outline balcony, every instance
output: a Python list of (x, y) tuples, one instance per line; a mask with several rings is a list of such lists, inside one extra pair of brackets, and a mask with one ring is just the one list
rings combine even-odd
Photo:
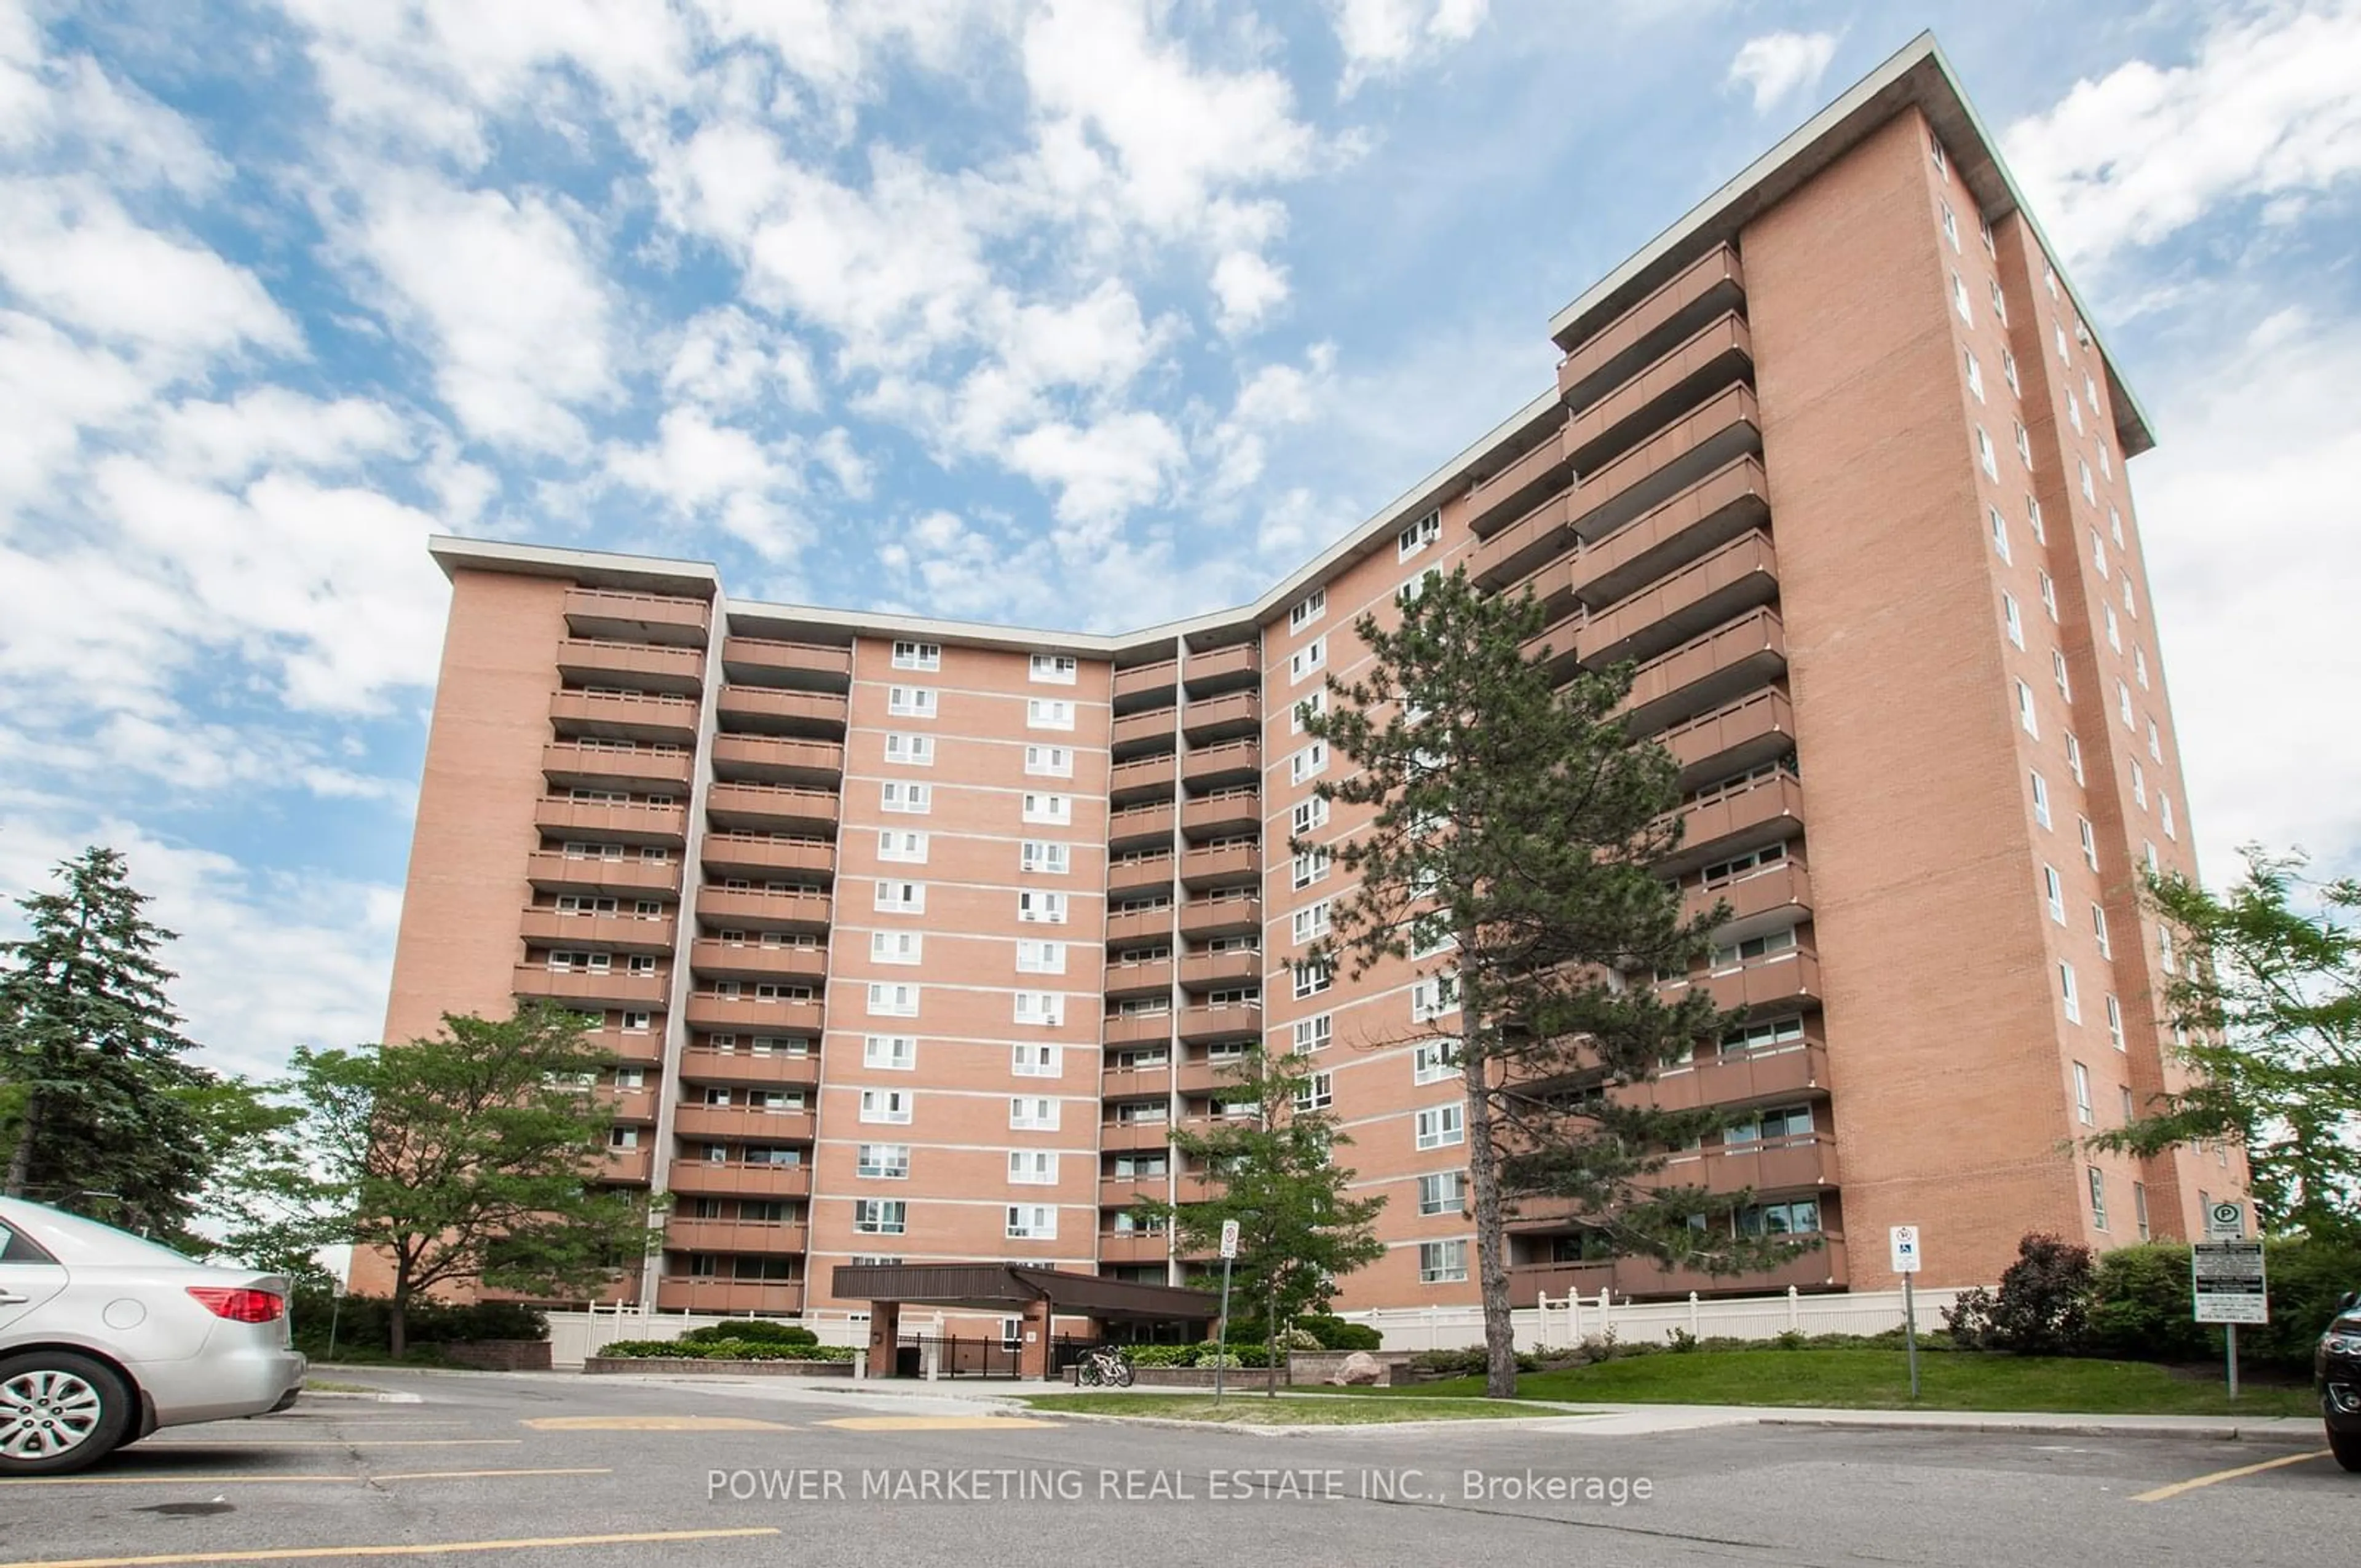
[(1719, 929), (1725, 941), (1731, 941), (1810, 918), (1812, 905), (1808, 870), (1799, 861), (1786, 859), (1770, 868), (1711, 885), (1693, 885), (1684, 889), (1684, 917), (1694, 918), (1710, 912), (1718, 902), (1726, 905), (1729, 912)]
[(1104, 1016), (1102, 1039), (1108, 1046), (1158, 1045), (1167, 1042), (1171, 1036), (1174, 1014), (1169, 1011), (1156, 1013), (1110, 1014)]
[(849, 645), (818, 644), (732, 635), (724, 638), (722, 660), (725, 677), (731, 682), (815, 690), (843, 691), (850, 680), (851, 651)]
[(846, 729), (849, 698), (841, 694), (726, 683), (716, 703), (719, 721), (725, 729), (752, 734), (840, 739)]
[(651, 861), (635, 856), (611, 859), (541, 850), (527, 856), (528, 880), (536, 890), (553, 893), (619, 896), (643, 896), (677, 892), (681, 881), (681, 862), (676, 860)]
[(1135, 911), (1113, 913), (1106, 917), (1105, 935), (1109, 947), (1169, 937), (1173, 927), (1174, 909), (1169, 905), (1162, 907)]
[(1755, 530), (1728, 543), (1636, 595), (1592, 614), (1581, 631), (1580, 645), (1583, 664), (1593, 669), (1625, 660), (1643, 661), (1687, 641), (1744, 611), (1774, 601), (1778, 593), (1776, 559), (1769, 533)]
[(652, 1179), (653, 1148), (643, 1146), (631, 1149), (609, 1148), (605, 1152), (592, 1179), (620, 1185), (645, 1185)]
[(669, 1190), (678, 1194), (697, 1196), (765, 1198), (808, 1198), (811, 1189), (811, 1170), (809, 1165), (752, 1164), (675, 1158), (669, 1167), (667, 1179)]
[(1257, 740), (1244, 739), (1191, 750), (1182, 760), (1181, 773), (1192, 793), (1201, 793), (1220, 787), (1258, 783), (1261, 766), (1261, 748)]
[(814, 933), (824, 931), (830, 922), (832, 899), (829, 894), (722, 888), (709, 885), (699, 889), (695, 906), (699, 918), (728, 928), (773, 929)]
[(1574, 526), (1587, 545), (1596, 543), (1733, 460), (1761, 452), (1760, 416), (1752, 389), (1735, 385), (1588, 477), (1579, 492)]
[(1559, 367), (1558, 382), (1563, 400), (1571, 411), (1583, 411), (1614, 390), (1695, 329), (1726, 312), (1743, 309), (1743, 273), (1737, 252), (1726, 243), (1699, 259), (1572, 348)]
[(781, 830), (811, 833), (832, 833), (840, 816), (840, 799), (834, 793), (784, 785), (717, 782), (706, 796), (708, 820), (714, 828), (729, 831)]
[(1261, 900), (1255, 895), (1191, 898), (1180, 907), (1179, 928), (1185, 938), (1202, 941), (1215, 937), (1258, 933), (1261, 926)]
[(604, 915), (565, 912), (550, 908), (527, 908), (522, 915), (520, 933), (526, 942), (534, 946), (566, 948), (584, 947), (620, 952), (663, 954), (672, 951), (676, 924), (670, 916), (649, 917), (622, 914)]
[(1695, 982), (1708, 987), (1718, 1007), (1726, 1010), (1744, 1007), (1752, 1012), (1792, 1011), (1800, 1006), (1817, 1006), (1822, 994), (1815, 953), (1798, 949), (1737, 970), (1698, 978)]
[(695, 698), (672, 696), (631, 696), (562, 689), (550, 696), (549, 717), (561, 735), (677, 744), (686, 747), (695, 744), (699, 723), (700, 705)]
[(1178, 745), (1175, 736), (1177, 714), (1170, 705), (1115, 717), (1111, 727), (1110, 749), (1119, 762), (1148, 754), (1170, 753)]
[(1114, 763), (1110, 775), (1110, 802), (1117, 807), (1155, 800), (1170, 800), (1175, 795), (1178, 776), (1177, 759), (1169, 753)]
[(1687, 1160), (1676, 1158), (1666, 1166), (1663, 1179), (1669, 1182), (1696, 1183), (1702, 1168), (1703, 1185), (1719, 1196), (1746, 1191), (1765, 1193), (1839, 1186), (1835, 1140), (1832, 1135), (1817, 1133), (1708, 1149)]
[(1762, 608), (1641, 665), (1625, 703), (1626, 717), (1635, 733), (1649, 734), (1727, 705), (1786, 673), (1784, 627), (1776, 611)]
[(1229, 836), (1259, 831), (1262, 820), (1262, 801), (1258, 788), (1238, 785), (1188, 798), (1180, 805), (1181, 831), (1191, 839)]
[(537, 803), (534, 821), (541, 831), (568, 839), (612, 842), (678, 849), (685, 843), (686, 815), (685, 806), (623, 802), (578, 801), (557, 797), (544, 797)]
[(750, 783), (835, 789), (842, 779), (845, 749), (840, 742), (741, 734), (716, 735), (712, 743), (713, 770), (717, 783)]
[[(1217, 1005), (1192, 1003), (1180, 1011), (1179, 1036), (1185, 1043), (1197, 1044), (1260, 1037), (1263, 1012), (1259, 1003), (1238, 1003)], [(1184, 1079), (1188, 1071), (1185, 1065), (1182, 1070)]]
[(1532, 510), (1554, 491), (1565, 489), (1573, 480), (1573, 468), (1562, 444), (1563, 423), (1551, 426), (1530, 449), (1508, 462), (1500, 470), (1478, 483), (1470, 490), (1464, 520), (1479, 539), (1498, 531), (1499, 526)]
[(1741, 1105), (1814, 1097), (1828, 1093), (1828, 1071), (1825, 1047), (1814, 1040), (1770, 1050), (1699, 1058), (1695, 1066), (1661, 1071), (1645, 1085), (1647, 1102), (1667, 1111), (1687, 1111), (1706, 1105)]
[(1791, 1288), (1803, 1292), (1847, 1289), (1850, 1281), (1845, 1245), (1842, 1237), (1821, 1235), (1819, 1245), (1772, 1268), (1737, 1276), (1713, 1276), (1696, 1269), (1664, 1269), (1650, 1260), (1631, 1258), (1592, 1263), (1540, 1264), (1512, 1266), (1510, 1272), (1510, 1305), (1520, 1309), (1534, 1307), (1538, 1294), (1561, 1301), (1571, 1291), (1594, 1299), (1604, 1289), (1611, 1289), (1617, 1299), (1685, 1299), (1693, 1292), (1702, 1298), (1781, 1294)]
[(726, 998), (711, 992), (694, 992), (688, 997), (686, 1014), (692, 1028), (733, 1032), (745, 1031), (817, 1036), (821, 1028), (824, 1009), (818, 998), (759, 1000), (750, 997)]
[(560, 673), (570, 684), (625, 685), (647, 691), (693, 696), (701, 689), (705, 655), (702, 646), (668, 646), (571, 638), (559, 642), (556, 662)]
[(1203, 652), (1191, 652), (1184, 663), (1184, 685), (1191, 699), (1207, 696), (1227, 691), (1260, 685), (1261, 658), (1258, 642), (1246, 641), (1233, 643)]
[(681, 1054), (677, 1074), (684, 1083), (758, 1087), (816, 1087), (818, 1080), (820, 1058), (817, 1050), (799, 1055), (774, 1051), (760, 1054), (741, 1050), (726, 1052), (694, 1047)]
[(1217, 1060), (1206, 1054), (1191, 1053), (1180, 1063), (1176, 1076), (1176, 1088), (1185, 1095), (1207, 1095), (1230, 1086), (1235, 1080), (1230, 1069), (1236, 1058), (1226, 1057)]
[(577, 587), (566, 593), (562, 610), (570, 631), (576, 638), (702, 647), (708, 641), (709, 606), (700, 599)]
[(653, 1019), (650, 1029), (624, 1032), (619, 1028), (597, 1027), (586, 1031), (584, 1038), (588, 1047), (611, 1057), (615, 1065), (651, 1068), (662, 1067), (664, 1059), (664, 1021), (660, 1015)]
[(1181, 985), (1191, 990), (1205, 990), (1257, 982), (1263, 974), (1264, 957), (1258, 949), (1246, 948), (1189, 954), (1182, 959), (1179, 976)]
[(807, 1246), (807, 1230), (804, 1224), (683, 1218), (675, 1213), (665, 1225), (664, 1245), (668, 1249), (717, 1253), (772, 1255), (802, 1253)]
[(733, 1316), (752, 1314), (799, 1314), (804, 1303), (804, 1286), (800, 1281), (765, 1282), (669, 1276), (659, 1278), (656, 1304), (661, 1310)]
[(1150, 663), (1117, 667), (1113, 674), (1112, 698), (1117, 713), (1133, 713), (1145, 707), (1169, 707), (1177, 696), (1179, 663), (1176, 658), (1168, 657)]
[(1247, 690), (1190, 701), (1182, 715), (1182, 730), (1191, 746), (1202, 746), (1254, 735), (1262, 722), (1258, 693)]
[(1181, 856), (1181, 878), (1191, 891), (1226, 885), (1260, 884), (1261, 857), (1258, 845), (1247, 844), (1219, 847), (1191, 848)]
[(1686, 808), (1684, 841), (1679, 851), (1664, 864), (1670, 875), (1777, 840), (1790, 839), (1803, 831), (1802, 785), (1793, 775), (1783, 771), (1751, 782)]
[(1103, 989), (1105, 995), (1113, 998), (1169, 995), (1174, 977), (1174, 963), (1168, 959), (1124, 960), (1108, 963), (1104, 973)]
[(1122, 1232), (1102, 1231), (1098, 1238), (1098, 1260), (1101, 1265), (1146, 1264), (1164, 1264), (1168, 1259), (1168, 1234), (1163, 1232)]
[(1495, 591), (1504, 588), (1574, 548), (1577, 542), (1570, 525), (1575, 503), (1575, 491), (1565, 491), (1545, 499), (1537, 507), (1480, 543), (1469, 558), (1470, 576), (1478, 587)]
[(1763, 689), (1664, 731), (1658, 737), (1680, 764), (1683, 787), (1737, 773), (1791, 752), (1795, 745), (1792, 705), (1786, 693), (1774, 687)]
[(1098, 1203), (1103, 1208), (1128, 1209), (1144, 1201), (1162, 1201), (1166, 1196), (1170, 1180), (1165, 1173), (1144, 1176), (1102, 1176)]
[(826, 839), (768, 833), (719, 831), (708, 833), (701, 842), (701, 858), (708, 876), (776, 880), (785, 872), (828, 879), (835, 869), (835, 846)]
[(770, 1144), (783, 1142), (810, 1142), (814, 1135), (815, 1117), (810, 1111), (787, 1111), (745, 1106), (719, 1106), (684, 1103), (675, 1110), (675, 1135), (684, 1138), (720, 1138)]
[(543, 747), (543, 772), (552, 790), (561, 792), (579, 787), (656, 794), (686, 794), (693, 774), (692, 754), (685, 750), (660, 751), (636, 747), (629, 751), (575, 742), (551, 742)]
[(1767, 480), (1760, 459), (1748, 455), (1730, 461), (1583, 553), (1569, 565), (1568, 587), (1587, 605), (1598, 608), (1613, 604), (1667, 574), (1768, 522)]
[(1100, 1124), (1099, 1147), (1106, 1151), (1137, 1151), (1160, 1150), (1168, 1147), (1171, 1125), (1165, 1118), (1127, 1120), (1106, 1120)]
[(642, 1010), (662, 1008), (666, 999), (667, 981), (659, 973), (631, 974), (620, 966), (605, 970), (553, 970), (540, 964), (520, 964), (513, 968), (511, 991), (515, 996), (593, 1007)]
[(1542, 661), (1554, 680), (1561, 683), (1570, 675), (1577, 659), (1582, 631), (1587, 619), (1585, 609), (1577, 603), (1572, 603), (1521, 645), (1521, 656), (1529, 662)]
[(1107, 874), (1107, 891), (1111, 899), (1144, 895), (1168, 890), (1173, 885), (1175, 858), (1167, 851), (1110, 861)]
[(1121, 808), (1110, 813), (1108, 823), (1108, 847), (1111, 852), (1119, 852), (1149, 845), (1170, 845), (1179, 816), (1170, 800)]
[(691, 963), (695, 973), (708, 979), (756, 981), (787, 980), (818, 984), (827, 974), (828, 954), (824, 946), (807, 947), (726, 941), (716, 938), (697, 938), (692, 944)]
[(1587, 475), (1707, 396), (1735, 382), (1752, 378), (1752, 338), (1745, 319), (1733, 312), (1726, 313), (1672, 348), (1644, 370), (1576, 416), (1569, 424), (1565, 444), (1576, 472)]
[(609, 1108), (614, 1121), (625, 1124), (653, 1124), (657, 1118), (657, 1091), (652, 1088), (630, 1090), (603, 1085), (596, 1092), (597, 1102)]

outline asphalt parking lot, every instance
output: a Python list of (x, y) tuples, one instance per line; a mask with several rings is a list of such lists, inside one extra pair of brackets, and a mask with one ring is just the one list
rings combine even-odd
[(2361, 1535), (2361, 1477), (2344, 1474), (2312, 1444), (1729, 1426), (1626, 1435), (1585, 1431), (1585, 1421), (1252, 1435), (1031, 1418), (968, 1401), (819, 1389), (536, 1376), (385, 1374), (368, 1381), (418, 1401), (312, 1400), (280, 1417), (160, 1433), (83, 1476), (0, 1484), (0, 1568), (156, 1568), (178, 1563), (471, 1561), (579, 1568), (661, 1562), (673, 1568), (804, 1563), (1014, 1563), (1075, 1561), (1249, 1564), (1449, 1563), (1477, 1555), (1624, 1563), (2337, 1563)]

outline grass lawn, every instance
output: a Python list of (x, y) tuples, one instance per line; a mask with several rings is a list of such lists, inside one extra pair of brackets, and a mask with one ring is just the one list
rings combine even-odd
[(1218, 1408), (1211, 1396), (1107, 1393), (1020, 1396), (1030, 1408), (1046, 1412), (1075, 1412), (1126, 1416), (1149, 1416), (1204, 1422), (1251, 1425), (1325, 1426), (1427, 1420), (1448, 1420), (1549, 1418), (1565, 1413), (1542, 1409), (1525, 1409), (1479, 1398), (1433, 1398), (1412, 1400), (1372, 1398), (1361, 1395), (1282, 1396), (1275, 1400), (1256, 1394), (1228, 1396)]
[[(1579, 1402), (1665, 1403), (2124, 1414), (2306, 1415), (2316, 1413), (2316, 1399), (2308, 1387), (2245, 1385), (2235, 1404), (2227, 1399), (2221, 1374), (2181, 1373), (2154, 1364), (1945, 1352), (1920, 1354), (1922, 1398), (1911, 1403), (1905, 1352), (1871, 1349), (1783, 1350), (1766, 1351), (1664, 1353), (1520, 1376), (1520, 1398)], [(1482, 1395), (1482, 1380), (1472, 1376), (1376, 1392), (1376, 1397), (1414, 1402), (1431, 1398), (1457, 1401)]]

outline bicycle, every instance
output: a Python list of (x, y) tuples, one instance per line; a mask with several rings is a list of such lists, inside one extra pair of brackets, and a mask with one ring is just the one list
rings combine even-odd
[(1078, 1381), (1082, 1386), (1130, 1387), (1134, 1381), (1134, 1369), (1126, 1354), (1120, 1348), (1104, 1347), (1088, 1353), (1079, 1364)]

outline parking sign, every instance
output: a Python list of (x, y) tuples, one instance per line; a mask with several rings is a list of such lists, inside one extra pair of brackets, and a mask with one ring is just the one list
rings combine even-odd
[(1240, 1226), (1236, 1220), (1224, 1221), (1221, 1234), (1219, 1256), (1226, 1260), (1235, 1258), (1238, 1253)]
[(1914, 1274), (1921, 1270), (1918, 1226), (1893, 1226), (1890, 1231), (1891, 1267), (1897, 1274)]

